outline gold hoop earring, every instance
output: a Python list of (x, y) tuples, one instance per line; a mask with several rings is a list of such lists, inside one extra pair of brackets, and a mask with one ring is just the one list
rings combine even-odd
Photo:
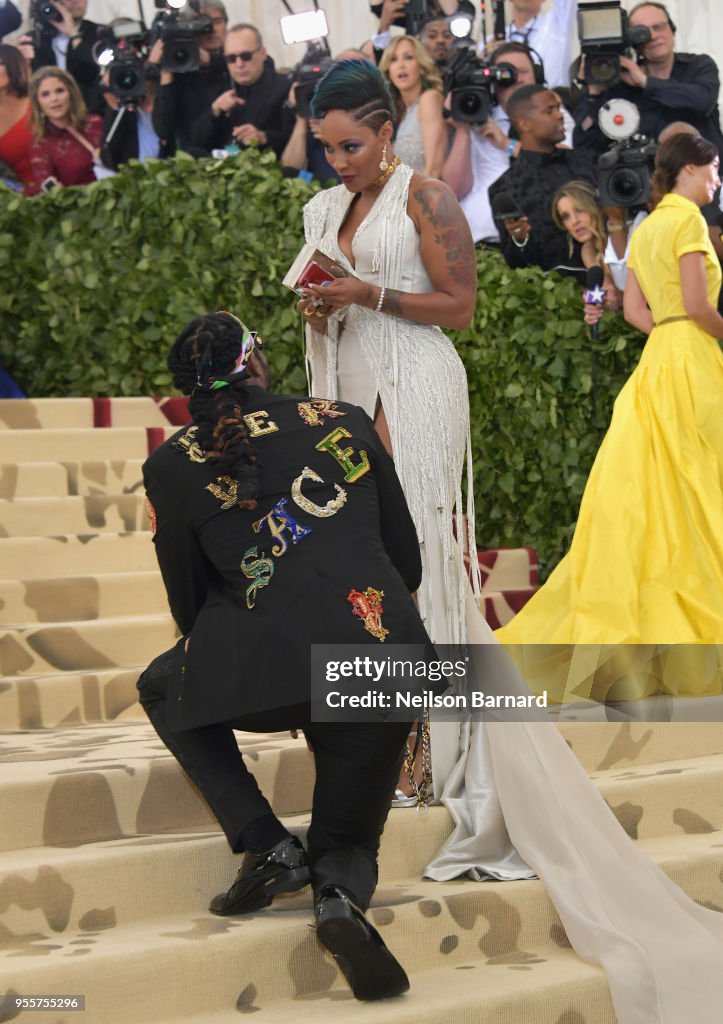
[(379, 164), (379, 168), (381, 172), (385, 172), (388, 168), (389, 164), (387, 160), (387, 143), (385, 143), (383, 147), (382, 156), (381, 160)]

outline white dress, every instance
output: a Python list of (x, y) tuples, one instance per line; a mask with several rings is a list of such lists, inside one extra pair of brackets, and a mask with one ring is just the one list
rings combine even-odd
[[(434, 790), (453, 817), (455, 830), (424, 873), (440, 882), (467, 873), (476, 878), (522, 878), (536, 873), (545, 884), (577, 954), (606, 968), (619, 1024), (719, 1024), (723, 1002), (723, 916), (692, 903), (628, 838), (553, 724), (523, 721), (432, 723)], [(530, 692), (480, 614), (463, 565), (461, 530), (454, 540), (453, 517), (462, 518), (461, 476), (467, 462), (469, 545), (474, 552), (474, 513), (471, 497), (471, 461), (466, 374), (452, 344), (440, 330), (351, 305), (323, 336), (307, 329), (307, 354), (313, 396), (360, 403), (372, 417), (379, 397), (389, 424), (395, 463), (419, 536), (424, 566), (419, 608), (434, 642), (469, 645), (478, 678), (494, 678), (503, 693)], [(406, 211), (411, 169), (401, 165), (392, 175), (352, 240), (355, 276), (374, 284), (413, 293), (432, 290), (420, 257), (417, 231)], [(340, 186), (317, 194), (305, 207), (306, 240), (349, 266), (337, 243), (353, 195)]]

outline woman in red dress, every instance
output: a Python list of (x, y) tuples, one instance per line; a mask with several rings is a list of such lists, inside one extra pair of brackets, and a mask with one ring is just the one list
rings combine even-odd
[(32, 113), (34, 139), (30, 148), (31, 180), (24, 193), (28, 195), (38, 194), (49, 181), (56, 185), (66, 186), (87, 184), (95, 181), (94, 164), (99, 162), (99, 150), (102, 138), (102, 120), (98, 115), (88, 114), (77, 84), (71, 75), (60, 67), (48, 66), (35, 71), (30, 81), (29, 91)]
[(27, 62), (18, 49), (12, 45), (0, 44), (0, 161), (10, 169), (18, 181), (29, 182), (31, 178), (29, 151), (32, 140), (32, 135), (28, 91), (29, 69)]

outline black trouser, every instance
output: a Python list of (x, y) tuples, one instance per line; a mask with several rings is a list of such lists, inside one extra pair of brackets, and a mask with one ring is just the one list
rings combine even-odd
[(166, 724), (166, 694), (170, 661), (161, 655), (138, 680), (140, 701), (157, 733), (203, 795), (220, 824), (234, 852), (243, 851), (242, 831), (253, 821), (273, 811), (246, 766), (232, 731), (269, 732), (302, 728), (313, 749), (316, 771), (311, 820), (307, 835), (307, 848), (315, 893), (331, 883), (348, 891), (363, 910), (368, 906), (377, 883), (377, 858), (379, 843), (399, 775), (405, 743), (411, 727), (409, 723), (326, 723), (310, 721), (308, 705), (280, 708), (226, 722), (174, 733)]

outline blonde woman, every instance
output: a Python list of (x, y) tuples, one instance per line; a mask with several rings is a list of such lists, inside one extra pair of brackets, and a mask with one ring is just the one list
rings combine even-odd
[(552, 206), (553, 221), (559, 229), (568, 233), (571, 256), (575, 242), (581, 246), (581, 258), (585, 267), (599, 266), (605, 274), (603, 286), (606, 292), (604, 305), (585, 305), (585, 320), (590, 325), (597, 323), (602, 316), (603, 310), (618, 311), (622, 308), (622, 295), (615, 286), (610, 270), (605, 262), (609, 230), (616, 230), (624, 234), (628, 230), (621, 210), (615, 220), (607, 220), (605, 212), (598, 202), (593, 186), (583, 181), (572, 181), (560, 188), (554, 196)]
[(97, 180), (93, 166), (99, 162), (99, 151), (103, 129), (102, 120), (98, 115), (88, 114), (79, 88), (73, 77), (63, 69), (55, 66), (48, 66), (36, 70), (30, 81), (29, 92), (34, 139), (30, 147), (31, 181), (24, 191), (29, 195), (38, 194), (49, 181), (60, 186), (83, 185)]
[(446, 131), (443, 116), (443, 88), (438, 70), (425, 47), (415, 38), (404, 35), (395, 37), (385, 50), (379, 65), (381, 71), (389, 80), (394, 101), (397, 124), (395, 151), (402, 161), (425, 176), (437, 178), (441, 177), (446, 145)]

